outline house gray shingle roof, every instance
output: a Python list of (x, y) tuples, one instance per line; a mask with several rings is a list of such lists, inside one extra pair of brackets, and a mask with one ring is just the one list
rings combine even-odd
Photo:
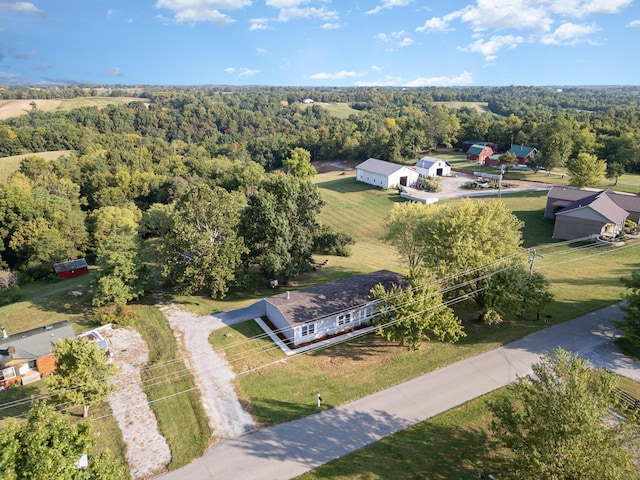
[(579, 189), (571, 187), (563, 187), (553, 186), (547, 194), (548, 199), (573, 202), (568, 204), (562, 212), (571, 209), (576, 208), (576, 202), (582, 201), (582, 205), (590, 197), (592, 202), (601, 194), (605, 194), (619, 207), (629, 213), (640, 212), (640, 196), (615, 192), (611, 190), (601, 190), (599, 191)]
[[(71, 338), (75, 338), (75, 334), (73, 328), (69, 322), (65, 321), (61, 321), (56, 323), (17, 333), (12, 334), (5, 338), (0, 338), (0, 367), (5, 365), (14, 359), (25, 359), (34, 360), (50, 354), (55, 343), (60, 339)], [(14, 352), (9, 354), (9, 347), (13, 347)]]
[(74, 260), (60, 263), (54, 263), (53, 267), (56, 274), (68, 271), (75, 270), (89, 267), (85, 259), (82, 258)]
[(602, 191), (575, 201), (556, 214), (559, 215), (570, 215), (578, 209), (585, 208), (589, 208), (596, 212), (609, 221), (615, 224), (622, 224), (628, 216), (628, 212), (616, 204), (616, 203), (609, 195), (607, 191)]
[(264, 299), (276, 306), (291, 325), (325, 317), (337, 314), (344, 311), (364, 306), (372, 302), (368, 297), (370, 291), (376, 284), (380, 283), (388, 288), (393, 284), (403, 284), (403, 275), (387, 270), (382, 270), (374, 272), (331, 282), (295, 291), (280, 294)]
[(390, 175), (403, 168), (411, 168), (411, 167), (404, 165), (397, 164), (377, 159), (369, 158), (369, 159), (356, 166), (355, 168), (367, 171), (372, 173), (386, 176)]

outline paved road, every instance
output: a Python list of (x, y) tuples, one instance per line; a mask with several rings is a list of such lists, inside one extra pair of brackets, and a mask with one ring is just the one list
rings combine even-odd
[(231, 439), (222, 440), (211, 447), (203, 456), (184, 468), (160, 477), (165, 480), (218, 479), (248, 480), (289, 479), (378, 440), (512, 382), (518, 377), (530, 373), (530, 366), (539, 360), (540, 356), (559, 346), (589, 359), (596, 366), (619, 372), (640, 381), (640, 364), (629, 361), (615, 351), (612, 342), (617, 335), (609, 320), (622, 318), (622, 313), (615, 305), (570, 321), (544, 329), (505, 346), (456, 363), (410, 381), (348, 404), (299, 420), (259, 430)]

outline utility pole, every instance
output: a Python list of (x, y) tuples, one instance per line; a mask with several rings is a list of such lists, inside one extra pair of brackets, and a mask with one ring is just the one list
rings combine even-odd
[(498, 187), (499, 198), (501, 198), (501, 188), (502, 180), (504, 172), (504, 165), (501, 165), (500, 171), (500, 175)]
[[(544, 256), (537, 254), (536, 249), (528, 249), (529, 256), (528, 261), (530, 265), (528, 277), (527, 281), (527, 285), (530, 283), (533, 272), (534, 264), (536, 258), (544, 258)], [(523, 302), (522, 311), (520, 317), (523, 318), (525, 312), (527, 300), (527, 293), (525, 290), (523, 297)]]

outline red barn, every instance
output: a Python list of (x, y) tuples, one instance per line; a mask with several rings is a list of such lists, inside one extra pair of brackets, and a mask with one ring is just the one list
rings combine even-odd
[(74, 260), (55, 264), (53, 266), (55, 273), (59, 278), (64, 279), (70, 278), (82, 275), (88, 273), (88, 265), (85, 259), (83, 258)]
[(470, 161), (475, 161), (478, 163), (484, 163), (485, 159), (494, 154), (494, 151), (492, 147), (488, 145), (479, 144), (475, 144), (468, 149), (466, 158)]

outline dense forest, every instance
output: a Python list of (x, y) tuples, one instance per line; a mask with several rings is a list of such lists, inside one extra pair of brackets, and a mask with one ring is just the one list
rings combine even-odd
[[(535, 146), (539, 152), (537, 162), (548, 169), (563, 166), (585, 152), (605, 161), (613, 171), (640, 172), (640, 89), (629, 87), (585, 88), (481, 87), (449, 88), (406, 88), (140, 87), (53, 86), (36, 88), (8, 87), (0, 89), (0, 99), (59, 99), (101, 95), (131, 96), (129, 104), (77, 108), (67, 111), (43, 112), (34, 104), (28, 114), (0, 121), (0, 157), (63, 149), (76, 152), (51, 163), (37, 157), (28, 158), (8, 182), (0, 186), (0, 263), (30, 279), (49, 275), (52, 263), (86, 255), (112, 276), (102, 282), (106, 298), (124, 292), (132, 299), (145, 290), (143, 266), (134, 261), (141, 238), (162, 236), (167, 276), (187, 290), (204, 289), (214, 295), (223, 295), (231, 284), (245, 282), (252, 271), (269, 278), (290, 278), (310, 267), (313, 249), (348, 252), (349, 236), (318, 225), (314, 219), (322, 204), (316, 189), (308, 179), (308, 169), (284, 168), (290, 174), (266, 175), (286, 164), (335, 160), (364, 160), (370, 157), (413, 164), (420, 156), (437, 149), (456, 149), (465, 140), (492, 141), (504, 152), (514, 143)], [(186, 281), (205, 263), (221, 265), (214, 278)], [(219, 235), (218, 251), (203, 251), (197, 237), (206, 230), (209, 235)], [(275, 204), (288, 206), (276, 209), (282, 218), (270, 218), (257, 233), (255, 219), (268, 217)], [(347, 115), (334, 115), (326, 103), (346, 104)], [(194, 229), (208, 218), (217, 218), (218, 224)], [(113, 252), (128, 253), (128, 258), (114, 258)], [(224, 207), (224, 216), (212, 215)]]

